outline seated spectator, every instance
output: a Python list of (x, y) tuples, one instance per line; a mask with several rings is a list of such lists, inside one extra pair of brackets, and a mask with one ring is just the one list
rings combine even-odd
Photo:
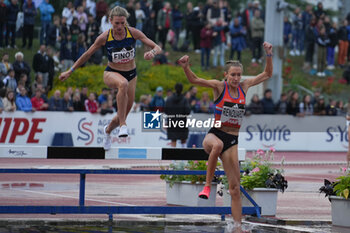
[(23, 86), (21, 87), (20, 88), (20, 93), (21, 94), (17, 95), (16, 100), (17, 109), (20, 111), (28, 112), (35, 111), (35, 110), (32, 106), (31, 100), (30, 99), (27, 95), (27, 91), (25, 87)]
[(75, 94), (73, 96), (73, 107), (74, 111), (86, 111), (84, 104), (82, 103), (80, 98), (80, 94), (79, 92), (75, 92)]
[(8, 73), (9, 68), (10, 69), (14, 69), (12, 67), (12, 65), (9, 61), (9, 54), (6, 52), (5, 52), (2, 57), (2, 61), (0, 63), (0, 81), (2, 81)]
[(37, 88), (35, 91), (35, 96), (31, 98), (32, 107), (37, 111), (47, 110), (49, 106), (48, 105), (41, 96), (42, 94), (42, 92), (40, 88)]
[(101, 103), (101, 107), (100, 112), (101, 115), (105, 115), (109, 113), (113, 113), (114, 111), (113, 112), (113, 107), (108, 105), (108, 101), (105, 101)]
[(213, 102), (210, 101), (209, 97), (208, 92), (203, 92), (202, 95), (201, 99), (197, 102), (196, 109), (196, 111), (194, 112), (201, 113), (213, 113), (214, 111), (214, 106)]
[[(20, 75), (23, 73), (27, 74), (28, 77), (30, 77), (30, 73), (31, 71), (30, 67), (27, 62), (24, 61), (24, 56), (22, 52), (17, 52), (15, 55), (15, 59), (16, 59), (14, 63), (13, 64), (13, 68), (15, 72), (15, 76), (16, 80), (19, 80)], [(28, 78), (27, 81), (26, 86), (30, 86), (30, 78)]]
[(104, 88), (106, 87), (102, 88), (102, 92), (99, 96), (98, 98), (98, 102), (100, 105), (104, 102), (107, 102), (108, 94), (108, 88)]
[(330, 100), (330, 102), (326, 107), (326, 115), (332, 116), (336, 116), (337, 114), (336, 104), (336, 100)]
[(6, 95), (4, 99), (3, 97), (3, 101), (4, 111), (7, 112), (12, 112), (16, 111), (17, 107), (16, 108), (15, 97), (15, 92), (12, 90), (8, 90)]
[(313, 105), (311, 103), (311, 97), (310, 95), (306, 95), (303, 97), (303, 101), (299, 104), (299, 109), (300, 113), (307, 116), (308, 115), (313, 115)]
[(262, 103), (261, 103), (257, 94), (254, 94), (251, 100), (251, 103), (248, 105), (247, 109), (247, 113), (248, 115), (253, 114), (262, 114), (263, 112), (263, 108)]
[(95, 93), (90, 93), (89, 96), (89, 98), (85, 100), (85, 107), (86, 111), (87, 111), (91, 113), (98, 113), (99, 111), (98, 104), (96, 100), (96, 96)]
[(6, 94), (6, 90), (5, 88), (1, 88), (0, 91), (0, 114), (3, 112), (4, 108), (3, 102), (3, 98), (4, 98)]
[(40, 89), (42, 94), (41, 95), (41, 99), (42, 97), (45, 103), (46, 103), (50, 102), (49, 101), (44, 88), (43, 85), (38, 83), (37, 85), (37, 89)]
[(276, 113), (279, 114), (287, 114), (287, 95), (286, 93), (282, 93), (279, 101), (277, 102), (276, 107)]
[(263, 107), (263, 114), (275, 114), (275, 106), (272, 99), (272, 93), (271, 89), (266, 89), (264, 93), (264, 98), (262, 98), (261, 103)]
[(291, 115), (298, 116), (300, 116), (299, 107), (299, 94), (297, 92), (293, 92), (291, 95), (291, 97), (289, 101), (288, 100), (287, 109), (287, 113)]
[(72, 112), (74, 111), (73, 104), (72, 99), (71, 101), (71, 96), (69, 92), (65, 92), (64, 95), (63, 99), (62, 100), (62, 110), (68, 112)]
[(150, 100), (149, 95), (141, 95), (140, 98), (140, 111), (150, 111), (150, 107), (149, 105), (151, 101), (151, 98)]
[(342, 100), (338, 100), (336, 104), (337, 116), (343, 116), (345, 117), (347, 113), (347, 109), (344, 106), (344, 102)]
[(38, 73), (35, 75), (35, 79), (34, 82), (33, 82), (31, 87), (33, 95), (34, 94), (35, 94), (37, 87), (38, 84), (41, 84), (43, 87), (43, 78), (42, 73)]
[(7, 76), (3, 79), (4, 86), (8, 89), (10, 89), (14, 91), (16, 91), (17, 87), (17, 82), (15, 78), (15, 71), (13, 69), (9, 69), (8, 72)]
[(49, 109), (47, 110), (52, 111), (62, 111), (63, 109), (61, 96), (61, 92), (60, 90), (56, 90), (54, 93), (54, 94), (49, 100)]
[(158, 86), (156, 90), (156, 93), (152, 99), (151, 103), (150, 104), (151, 111), (155, 111), (160, 110), (158, 111), (162, 112), (165, 104), (165, 102), (163, 98), (163, 88), (160, 86)]
[(314, 106), (314, 115), (326, 115), (326, 110), (324, 98), (323, 96), (320, 96), (318, 101)]

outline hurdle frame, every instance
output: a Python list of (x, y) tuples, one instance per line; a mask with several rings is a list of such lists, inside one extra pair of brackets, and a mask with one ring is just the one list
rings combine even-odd
[[(0, 206), (0, 214), (107, 214), (109, 221), (113, 221), (113, 214), (216, 214), (220, 215), (223, 222), (226, 214), (231, 214), (231, 207), (215, 207), (175, 206), (89, 206), (85, 206), (85, 187), (87, 174), (107, 174), (130, 175), (205, 175), (207, 171), (181, 170), (130, 170), (132, 169), (122, 170), (94, 169), (33, 169), (29, 168), (25, 169), (17, 168), (0, 168), (0, 173), (45, 174), (79, 174), (80, 178), (79, 185), (79, 205), (75, 206), (51, 206), (17, 205), (8, 205)], [(253, 207), (242, 207), (242, 214), (255, 215), (260, 218), (261, 208), (240, 185), (240, 190), (253, 205)], [(168, 148), (162, 148), (161, 154), (162, 160), (182, 160), (183, 158), (176, 149)], [(185, 152), (191, 152), (187, 160), (207, 160), (208, 156), (203, 149), (191, 149), (184, 149)], [(140, 156), (138, 152), (134, 157), (135, 148), (133, 148), (132, 153), (125, 157), (125, 150), (123, 156), (127, 159), (136, 159)], [(59, 155), (58, 151), (65, 152), (70, 148), (61, 147), (51, 148), (47, 150), (55, 150)], [(73, 154), (79, 151), (86, 151), (87, 148), (78, 148), (74, 147), (74, 152), (71, 157), (75, 157)], [(216, 171), (214, 175), (225, 175), (224, 171)], [(119, 153), (123, 148), (119, 148)], [(64, 156), (64, 158), (69, 158), (69, 156)], [(152, 148), (152, 152), (154, 153), (154, 148)], [(111, 152), (108, 152), (110, 157)]]

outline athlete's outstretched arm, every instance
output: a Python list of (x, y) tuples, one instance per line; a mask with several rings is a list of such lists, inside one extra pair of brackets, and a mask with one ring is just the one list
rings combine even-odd
[(71, 74), (74, 70), (78, 68), (82, 65), (87, 62), (90, 57), (99, 49), (104, 45), (108, 31), (106, 31), (96, 38), (95, 42), (91, 45), (89, 49), (83, 54), (81, 56), (73, 65), (70, 69), (60, 74), (59, 79), (62, 81), (66, 80)]
[(162, 50), (160, 46), (159, 46), (154, 42), (147, 37), (146, 36), (143, 32), (137, 29), (133, 28), (130, 27), (129, 29), (134, 37), (134, 38), (139, 40), (144, 44), (149, 47), (152, 48), (151, 50), (144, 53), (144, 59), (149, 60), (153, 59), (155, 55), (160, 54)]
[(200, 78), (190, 69), (189, 60), (189, 56), (187, 55), (185, 55), (178, 60), (178, 64), (182, 67), (184, 71), (186, 76), (190, 83), (201, 86), (206, 87), (212, 88), (214, 89), (218, 89), (223, 83), (217, 80), (208, 80)]
[(272, 50), (273, 46), (269, 43), (268, 42), (264, 42), (263, 46), (266, 54), (266, 63), (264, 71), (256, 76), (256, 77), (251, 79), (247, 79), (241, 84), (245, 87), (246, 91), (249, 87), (254, 86), (272, 77), (273, 68), (272, 57)]

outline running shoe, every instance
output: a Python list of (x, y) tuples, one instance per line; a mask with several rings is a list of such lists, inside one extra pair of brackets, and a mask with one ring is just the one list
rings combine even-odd
[(119, 137), (127, 137), (128, 136), (127, 127), (126, 125), (122, 125), (119, 130), (118, 138)]
[(209, 186), (204, 186), (203, 190), (199, 193), (199, 197), (203, 199), (209, 199), (210, 193), (210, 191), (211, 187)]
[(104, 128), (104, 146), (103, 146), (106, 151), (108, 151), (111, 147), (111, 138), (110, 134), (107, 134), (106, 131), (108, 125), (107, 124)]

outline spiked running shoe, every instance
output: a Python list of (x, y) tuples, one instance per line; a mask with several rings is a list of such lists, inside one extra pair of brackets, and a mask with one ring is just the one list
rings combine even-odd
[(111, 147), (111, 138), (110, 134), (107, 134), (106, 131), (108, 125), (107, 124), (104, 128), (104, 146), (103, 146), (106, 151), (108, 151)]
[(122, 125), (119, 130), (118, 138), (119, 137), (127, 137), (128, 135), (127, 126), (126, 125)]
[(204, 186), (203, 190), (199, 193), (199, 197), (203, 199), (208, 199), (210, 195), (211, 187), (209, 186)]

